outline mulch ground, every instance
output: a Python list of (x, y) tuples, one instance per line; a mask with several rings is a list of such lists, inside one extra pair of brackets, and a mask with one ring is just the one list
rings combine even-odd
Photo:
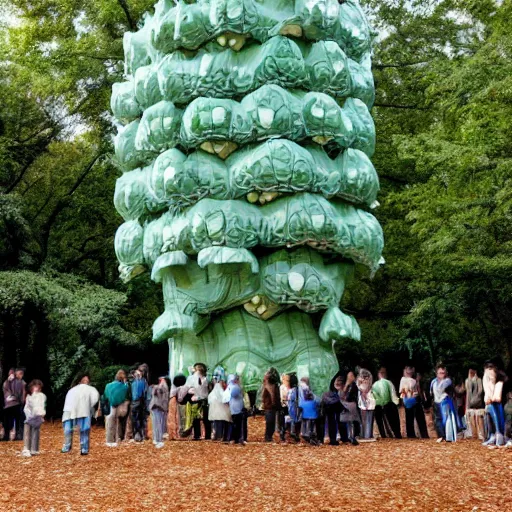
[(59, 424), (43, 426), (41, 443), (42, 451), (39, 457), (21, 458), (21, 442), (0, 443), (0, 512), (99, 511), (106, 512), (173, 511), (184, 512), (299, 511), (304, 512), (355, 511), (512, 511), (512, 449), (490, 449), (482, 447), (478, 441), (465, 440), (452, 444), (438, 444), (433, 440), (381, 440), (356, 447), (344, 446), (337, 447), (263, 443), (263, 418), (249, 418), (249, 444), (244, 447), (207, 442), (172, 441), (159, 451), (150, 443), (124, 443), (115, 449), (105, 447), (104, 429), (92, 428), (90, 456), (83, 457), (75, 447), (71, 454), (61, 454), (62, 432)]

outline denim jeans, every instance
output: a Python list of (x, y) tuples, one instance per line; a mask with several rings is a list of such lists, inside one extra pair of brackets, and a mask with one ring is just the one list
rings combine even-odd
[(82, 453), (89, 453), (89, 443), (91, 423), (91, 417), (87, 417), (83, 418), (79, 418), (72, 420), (67, 420), (63, 422), (65, 440), (62, 452), (68, 452), (72, 449), (73, 437), (73, 433), (76, 427), (78, 427), (80, 434), (80, 447)]

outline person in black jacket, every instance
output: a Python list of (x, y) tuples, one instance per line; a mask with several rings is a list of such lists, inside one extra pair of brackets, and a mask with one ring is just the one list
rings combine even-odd
[(344, 379), (342, 388), (339, 392), (343, 408), (340, 414), (340, 435), (342, 442), (348, 442), (354, 445), (358, 445), (359, 444), (356, 438), (360, 430), (360, 416), (357, 402), (358, 400), (358, 389), (355, 380), (355, 376), (353, 372), (349, 371)]
[(322, 409), (327, 421), (329, 438), (329, 444), (333, 446), (339, 445), (337, 437), (339, 426), (339, 417), (340, 413), (344, 408), (341, 403), (340, 392), (343, 388), (344, 380), (341, 372), (338, 372), (332, 379), (330, 383), (330, 390), (322, 395)]

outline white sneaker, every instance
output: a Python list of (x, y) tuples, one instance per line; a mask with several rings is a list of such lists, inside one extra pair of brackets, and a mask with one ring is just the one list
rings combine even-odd
[(169, 435), (170, 434), (166, 433), (164, 435), (163, 433), (163, 438), (164, 440), (169, 439)]
[(488, 440), (483, 442), (482, 445), (485, 446), (491, 446), (496, 444), (496, 438), (495, 434), (491, 434), (491, 435)]
[(37, 456), (40, 455), (40, 452), (38, 451), (32, 451), (29, 453), (33, 456)]
[(439, 443), (441, 443), (445, 440), (441, 437), (439, 438), (438, 438), (436, 442)]
[(155, 444), (155, 448), (160, 449), (164, 447), (164, 443), (163, 442), (159, 442)]
[(31, 454), (29, 450), (27, 449), (23, 449), (21, 453), (22, 456), (25, 457), (31, 457)]
[(106, 443), (106, 446), (112, 448), (117, 447), (117, 443)]
[(512, 439), (508, 440), (508, 441), (505, 446), (507, 448), (512, 448)]

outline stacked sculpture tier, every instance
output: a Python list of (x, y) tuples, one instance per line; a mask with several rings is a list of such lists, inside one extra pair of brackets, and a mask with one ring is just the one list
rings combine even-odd
[(355, 319), (340, 310), (340, 300), (357, 264), (366, 265), (373, 274), (382, 262), (383, 234), (377, 219), (367, 210), (377, 207), (378, 176), (370, 160), (375, 148), (375, 128), (369, 111), (374, 101), (370, 30), (357, 1), (319, 0), (160, 0), (137, 32), (124, 35), (126, 81), (113, 86), (112, 109), (120, 127), (115, 142), (115, 159), (123, 174), (117, 181), (114, 204), (125, 221), (116, 234), (115, 245), (121, 276), (126, 282), (147, 269), (163, 289), (165, 310), (153, 325), (154, 341), (169, 341), (171, 373), (182, 372), (199, 360), (240, 374), (246, 390), (257, 389), (268, 366), (310, 377), (313, 388), (323, 390), (339, 366), (333, 351), (334, 342), (350, 339), (359, 341), (361, 333)]

